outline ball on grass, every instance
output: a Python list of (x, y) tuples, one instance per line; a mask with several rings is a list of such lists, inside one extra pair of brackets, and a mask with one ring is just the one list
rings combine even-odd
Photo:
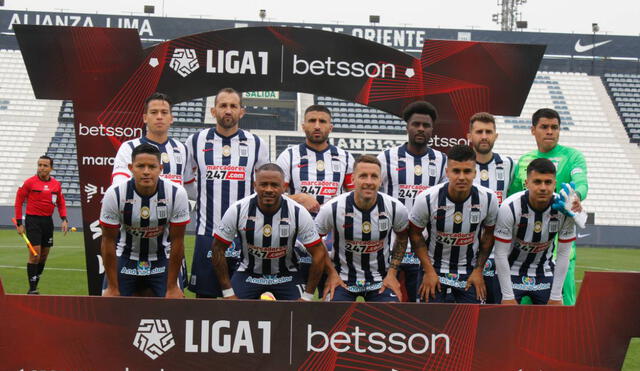
[(72, 227), (70, 230), (73, 232), (76, 232), (77, 230), (77, 228), (76, 227)]

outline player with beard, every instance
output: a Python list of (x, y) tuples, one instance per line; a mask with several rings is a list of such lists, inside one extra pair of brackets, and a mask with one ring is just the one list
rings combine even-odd
[[(507, 194), (510, 183), (513, 178), (514, 162), (510, 157), (502, 156), (492, 151), (498, 136), (496, 129), (495, 118), (491, 114), (484, 112), (480, 112), (475, 114), (471, 117), (469, 131), (467, 137), (476, 154), (476, 176), (473, 183), (481, 185), (494, 191), (500, 204)], [(492, 251), (486, 264), (483, 272), (485, 283), (487, 290), (487, 298), (486, 302), (489, 304), (499, 304), (501, 300), (501, 294), (499, 282), (496, 276), (495, 269), (494, 251)]]
[[(385, 150), (377, 156), (382, 166), (382, 182), (381, 191), (397, 199), (406, 206), (410, 213), (416, 197), (421, 192), (446, 180), (444, 172), (447, 158), (445, 154), (429, 147), (434, 125), (437, 118), (437, 110), (433, 105), (425, 101), (416, 101), (407, 106), (403, 113), (403, 117), (407, 124), (408, 141), (403, 145)], [(420, 261), (412, 251), (410, 242), (399, 270), (404, 273), (405, 288), (407, 292), (408, 301), (416, 301), (417, 280), (420, 274)]]
[[(278, 156), (277, 163), (284, 172), (285, 187), (288, 191), (289, 197), (303, 205), (314, 217), (323, 204), (341, 193), (352, 189), (351, 181), (354, 159), (350, 153), (328, 143), (328, 139), (333, 127), (331, 123), (331, 113), (324, 105), (312, 105), (305, 110), (303, 128), (306, 138), (304, 143), (289, 147)], [(303, 282), (307, 282), (311, 261), (311, 257), (299, 243), (295, 248), (299, 259), (299, 267)], [(318, 286), (319, 292), (323, 292), (325, 278), (324, 275)], [(325, 240), (327, 247), (331, 252), (331, 234)]]
[[(196, 238), (189, 289), (197, 294), (197, 297), (221, 297), (222, 292), (211, 263), (213, 238), (215, 227), (231, 204), (250, 195), (253, 191), (252, 186), (256, 168), (269, 161), (269, 150), (265, 142), (256, 135), (238, 128), (239, 121), (244, 115), (240, 93), (230, 88), (224, 88), (217, 93), (211, 113), (216, 119), (216, 127), (204, 130), (189, 137), (186, 142), (189, 155), (189, 165), (197, 175), (197, 192), (196, 211), (197, 215)], [(240, 252), (239, 239), (229, 246), (226, 252), (229, 271), (233, 272), (239, 262)]]

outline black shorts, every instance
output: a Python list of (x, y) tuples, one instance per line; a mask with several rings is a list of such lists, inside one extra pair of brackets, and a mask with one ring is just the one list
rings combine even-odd
[(25, 229), (27, 237), (33, 246), (41, 246), (47, 248), (53, 246), (53, 236), (54, 228), (52, 216), (45, 216), (27, 215), (25, 221)]

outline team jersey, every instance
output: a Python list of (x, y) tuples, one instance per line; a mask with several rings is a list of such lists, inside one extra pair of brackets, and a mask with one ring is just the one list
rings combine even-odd
[(474, 180), (474, 184), (478, 184), (489, 189), (493, 190), (496, 196), (500, 205), (506, 197), (514, 174), (514, 162), (509, 156), (501, 157), (498, 153), (493, 153), (493, 158), (487, 163), (476, 163), (476, 176)]
[(423, 155), (414, 155), (408, 152), (406, 143), (403, 145), (385, 150), (377, 156), (381, 163), (382, 175), (382, 182), (381, 191), (397, 199), (401, 202), (410, 210), (413, 205), (415, 199), (420, 192), (446, 180), (445, 173), (445, 169), (447, 157), (444, 153), (431, 148)]
[(305, 193), (314, 196), (320, 205), (341, 193), (342, 188), (347, 189), (351, 187), (351, 177), (353, 170), (354, 158), (349, 152), (331, 145), (323, 151), (318, 152), (304, 144), (289, 147), (278, 156), (277, 163), (284, 172), (289, 194)]
[(140, 196), (135, 189), (134, 178), (126, 182), (112, 185), (106, 192), (103, 199), (100, 217), (100, 225), (109, 228), (120, 228), (120, 234), (116, 251), (116, 256), (139, 261), (158, 261), (167, 259), (170, 252), (169, 225), (183, 225), (189, 223), (189, 206), (186, 192), (184, 188), (169, 181), (158, 179), (157, 192), (150, 196)]
[(498, 201), (492, 190), (481, 186), (473, 185), (469, 196), (465, 201), (456, 203), (450, 200), (448, 192), (448, 182), (428, 189), (419, 195), (410, 214), (410, 222), (417, 227), (427, 229), (428, 235), (426, 242), (431, 263), (437, 273), (471, 274), (476, 264), (477, 254), (479, 248), (482, 226), (490, 227), (495, 225), (498, 212)]
[(545, 153), (537, 150), (532, 151), (520, 157), (515, 169), (514, 178), (509, 190), (509, 196), (525, 189), (525, 181), (527, 177), (526, 170), (530, 162), (537, 158), (546, 158), (553, 162), (556, 167), (556, 191), (559, 192), (563, 183), (568, 183), (573, 181), (580, 196), (581, 200), (585, 200), (588, 190), (587, 169), (585, 157), (581, 152), (573, 148), (560, 145), (556, 145), (551, 151)]
[(558, 242), (571, 242), (576, 239), (575, 224), (571, 217), (567, 217), (559, 211), (551, 209), (551, 204), (543, 211), (534, 210), (529, 203), (529, 191), (521, 191), (507, 198), (501, 205), (494, 233), (496, 240), (506, 243), (511, 243), (511, 250), (508, 258), (511, 269), (511, 275), (524, 276), (553, 276), (554, 263), (552, 259), (555, 248), (555, 239), (558, 234)]
[(376, 203), (370, 210), (360, 210), (355, 203), (354, 192), (349, 192), (338, 196), (322, 206), (315, 220), (318, 232), (323, 235), (333, 232), (334, 265), (342, 280), (348, 285), (367, 284), (382, 281), (386, 274), (390, 257), (390, 239), (392, 230), (400, 233), (408, 228), (408, 213), (406, 207), (399, 201), (385, 194), (378, 192)]
[(187, 165), (188, 154), (186, 146), (182, 143), (171, 138), (163, 143), (157, 143), (145, 137), (135, 139), (123, 142), (119, 148), (115, 158), (111, 179), (113, 184), (129, 181), (132, 175), (127, 166), (132, 163), (131, 156), (133, 149), (141, 144), (145, 143), (153, 145), (159, 149), (161, 153), (161, 159), (162, 171), (160, 177), (180, 184), (189, 183), (194, 180), (191, 170)]
[(298, 239), (306, 247), (310, 247), (322, 242), (314, 226), (312, 217), (306, 209), (299, 204), (285, 196), (281, 197), (280, 207), (274, 214), (266, 214), (261, 211), (258, 205), (258, 198), (255, 194), (232, 204), (217, 225), (214, 237), (227, 245), (231, 244), (237, 234), (242, 239), (243, 259), (237, 271), (266, 275), (287, 274), (297, 271), (295, 254), (293, 254), (293, 247)]
[(189, 136), (186, 142), (189, 158), (188, 165), (197, 175), (197, 199), (196, 203), (197, 217), (196, 234), (212, 236), (214, 231), (214, 226), (218, 224), (222, 216), (232, 203), (251, 194), (255, 170), (261, 165), (269, 162), (269, 149), (262, 139), (255, 135), (240, 129), (234, 134), (228, 137), (218, 134), (215, 129), (210, 128)]
[(55, 178), (51, 177), (46, 181), (41, 180), (38, 175), (34, 175), (26, 180), (21, 187), (18, 188), (14, 206), (16, 221), (22, 221), (22, 209), (25, 199), (27, 202), (26, 215), (52, 216), (55, 206), (57, 206), (60, 217), (64, 219), (67, 215), (66, 210), (66, 205), (60, 183)]

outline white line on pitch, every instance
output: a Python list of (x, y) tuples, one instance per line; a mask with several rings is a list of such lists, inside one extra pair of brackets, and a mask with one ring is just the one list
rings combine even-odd
[(592, 266), (588, 266), (576, 265), (576, 267), (589, 269), (593, 269), (609, 271), (620, 272), (627, 272), (640, 273), (640, 271), (634, 270), (621, 269), (609, 268)]

